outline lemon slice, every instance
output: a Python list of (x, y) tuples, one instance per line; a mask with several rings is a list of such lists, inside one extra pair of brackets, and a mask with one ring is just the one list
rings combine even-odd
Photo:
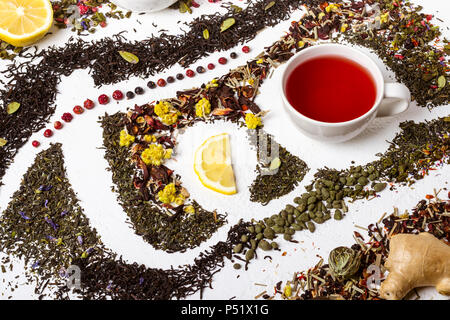
[(43, 37), (51, 27), (53, 20), (53, 11), (52, 6), (49, 0), (0, 0), (0, 39), (14, 46), (19, 47), (30, 45)]
[(231, 195), (237, 193), (234, 174), (231, 162), (231, 151), (229, 139), (229, 136), (226, 132), (209, 138), (196, 150), (194, 158), (194, 170), (198, 176), (202, 184), (206, 187), (222, 194)]

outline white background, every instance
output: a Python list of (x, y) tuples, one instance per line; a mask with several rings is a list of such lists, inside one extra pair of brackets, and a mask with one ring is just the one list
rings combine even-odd
[[(127, 218), (110, 189), (112, 184), (111, 173), (105, 170), (107, 165), (102, 148), (102, 131), (96, 120), (106, 112), (125, 111), (127, 107), (155, 100), (174, 96), (177, 90), (191, 88), (223, 74), (254, 56), (279, 38), (289, 28), (289, 20), (262, 32), (248, 44), (252, 50), (250, 54), (242, 54), (240, 46), (227, 52), (213, 54), (195, 64), (192, 68), (212, 62), (216, 64), (216, 70), (150, 91), (145, 85), (149, 79), (134, 78), (114, 85), (96, 88), (86, 70), (77, 71), (61, 82), (56, 103), (57, 109), (50, 123), (59, 119), (63, 112), (71, 112), (74, 105), (81, 104), (87, 98), (94, 100), (102, 93), (111, 94), (115, 89), (130, 90), (139, 85), (145, 88), (145, 94), (129, 102), (112, 102), (105, 106), (99, 106), (78, 116), (50, 139), (42, 137), (43, 130), (33, 135), (28, 143), (21, 149), (3, 180), (5, 184), (0, 190), (0, 212), (5, 209), (13, 192), (19, 188), (21, 179), (38, 152), (47, 148), (49, 142), (62, 142), (69, 179), (93, 227), (97, 229), (105, 245), (123, 256), (126, 261), (143, 263), (150, 267), (166, 268), (191, 263), (198, 253), (226, 237), (229, 227), (239, 220), (260, 219), (278, 212), (304, 190), (319, 167), (347, 168), (353, 159), (358, 165), (376, 159), (375, 154), (387, 150), (388, 143), (399, 130), (398, 123), (407, 120), (421, 121), (447, 115), (449, 111), (448, 105), (429, 111), (413, 103), (408, 111), (398, 116), (376, 121), (360, 136), (346, 143), (328, 144), (312, 140), (300, 134), (291, 124), (283, 111), (279, 97), (278, 86), (282, 67), (276, 70), (272, 78), (265, 82), (256, 101), (265, 110), (272, 111), (264, 118), (265, 130), (275, 136), (276, 140), (308, 164), (310, 171), (296, 190), (264, 207), (249, 201), (248, 187), (255, 177), (256, 154), (248, 148), (245, 131), (228, 122), (211, 125), (199, 124), (180, 135), (175, 157), (168, 165), (181, 175), (184, 185), (195, 199), (206, 209), (227, 212), (229, 224), (221, 228), (214, 236), (197, 248), (182, 254), (169, 254), (155, 250), (133, 231), (126, 222)], [(396, 192), (384, 191), (381, 197), (370, 201), (361, 201), (349, 206), (349, 214), (341, 221), (330, 220), (319, 226), (314, 234), (307, 232), (297, 233), (294, 237), (300, 244), (291, 244), (279, 239), (281, 252), (271, 252), (272, 262), (261, 257), (250, 264), (247, 272), (234, 270), (231, 262), (227, 261), (225, 268), (214, 277), (213, 288), (204, 290), (204, 299), (228, 299), (235, 296), (239, 299), (251, 299), (266, 289), (270, 295), (276, 282), (290, 280), (294, 272), (304, 270), (316, 264), (320, 257), (327, 258), (329, 251), (335, 247), (354, 244), (352, 236), (356, 225), (365, 226), (378, 220), (384, 212), (391, 213), (394, 205), (401, 211), (412, 208), (417, 202), (434, 189), (448, 187), (449, 168), (445, 166), (411, 187), (400, 187)], [(239, 191), (235, 196), (225, 196), (206, 189), (199, 182), (192, 168), (194, 150), (209, 136), (227, 131), (231, 137), (233, 163)], [(204, 13), (223, 10), (219, 5), (200, 0), (201, 7), (191, 15), (168, 9), (158, 13), (132, 16), (129, 20), (109, 20), (108, 27), (84, 38), (85, 40), (98, 39), (126, 30), (128, 39), (142, 39), (164, 28), (178, 34), (184, 23)], [(33, 286), (25, 285), (21, 260), (16, 263), (14, 271), (0, 275), (0, 298), (30, 299), (36, 297)], [(423, 5), (425, 12), (435, 14), (445, 22), (432, 21), (442, 26), (445, 35), (449, 37), (450, 3), (446, 0), (415, 0), (414, 3)], [(41, 49), (51, 45), (62, 46), (74, 34), (69, 31), (52, 28), (53, 33), (38, 44)], [(228, 55), (235, 50), (240, 56), (223, 67), (216, 62), (219, 57)], [(419, 291), (422, 298), (445, 299), (432, 288)], [(154, 81), (183, 71), (178, 65), (154, 77)], [(385, 72), (386, 80), (392, 79), (392, 75), (375, 55), (369, 53)], [(9, 281), (20, 285), (12, 294), (4, 285)], [(36, 149), (31, 146), (31, 140), (41, 140), (41, 147)], [(303, 13), (297, 10), (292, 16), (291, 20), (298, 20)], [(4, 69), (6, 62), (0, 60), (0, 70)], [(242, 6), (246, 4), (241, 1), (231, 1)], [(189, 298), (199, 299), (198, 293)], [(258, 286), (254, 283), (264, 284), (268, 287)], [(447, 192), (441, 192), (444, 199)]]

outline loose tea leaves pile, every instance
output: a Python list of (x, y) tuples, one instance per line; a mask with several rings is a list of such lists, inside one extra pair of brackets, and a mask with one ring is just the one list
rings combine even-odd
[[(218, 14), (206, 15), (196, 19), (189, 24), (189, 31), (179, 35), (162, 34), (143, 41), (131, 43), (125, 37), (118, 35), (112, 38), (105, 38), (100, 41), (89, 43), (80, 39), (69, 41), (63, 49), (54, 47), (35, 53), (25, 62), (12, 64), (4, 72), (6, 78), (10, 80), (6, 88), (0, 90), (2, 105), (0, 109), (0, 138), (7, 141), (6, 145), (0, 148), (0, 184), (7, 168), (17, 152), (26, 142), (33, 133), (43, 128), (55, 109), (54, 103), (57, 92), (57, 86), (63, 76), (70, 76), (74, 70), (90, 68), (95, 85), (115, 83), (127, 79), (132, 76), (146, 77), (160, 72), (178, 63), (185, 67), (212, 52), (229, 49), (237, 44), (253, 39), (262, 28), (275, 25), (284, 19), (288, 19), (290, 12), (306, 3), (315, 2), (311, 0), (302, 1), (294, 0), (279, 0), (271, 10), (264, 11), (264, 0), (260, 0), (251, 4), (240, 12), (236, 12), (231, 8), (225, 16)], [(138, 56), (140, 63), (131, 66), (120, 56), (119, 51), (131, 52)], [(219, 32), (222, 21), (232, 16), (238, 21), (226, 32)], [(22, 105), (21, 110), (13, 115), (6, 115), (6, 106), (12, 102), (18, 102)], [(207, 42), (203, 37), (205, 25), (208, 29), (210, 35)]]
[[(225, 216), (204, 210), (195, 202), (190, 206), (193, 212), (186, 212), (184, 204), (173, 208), (167, 205), (163, 206), (157, 200), (157, 193), (164, 189), (165, 185), (172, 183), (177, 179), (171, 170), (163, 166), (147, 166), (143, 161), (139, 161), (139, 166), (147, 173), (140, 176), (137, 175), (136, 164), (131, 161), (131, 155), (128, 148), (119, 145), (119, 137), (124, 124), (124, 114), (118, 113), (111, 116), (105, 116), (102, 120), (105, 153), (105, 157), (109, 164), (109, 169), (112, 173), (112, 178), (117, 190), (119, 202), (128, 216), (137, 234), (141, 236), (154, 247), (169, 252), (184, 251), (189, 248), (193, 248), (208, 239), (219, 228), (225, 224)], [(154, 191), (146, 185), (154, 181)], [(167, 138), (165, 142), (171, 141)]]
[(100, 248), (100, 243), (96, 231), (89, 226), (89, 222), (82, 210), (66, 176), (61, 148), (60, 144), (54, 144), (48, 149), (38, 154), (34, 163), (28, 170), (23, 179), (19, 190), (14, 193), (13, 199), (0, 217), (0, 250), (12, 256), (24, 259), (26, 265), (44, 280), (63, 274), (73, 261), (78, 258), (86, 258)]
[[(0, 148), (0, 179), (4, 174), (6, 169), (14, 157), (18, 149), (22, 147), (31, 135), (42, 128), (54, 111), (53, 103), (56, 96), (56, 87), (62, 75), (69, 76), (74, 70), (88, 68), (92, 70), (93, 79), (97, 85), (113, 83), (134, 76), (147, 76), (160, 72), (179, 62), (185, 67), (211, 52), (228, 49), (239, 43), (252, 39), (264, 26), (276, 25), (279, 21), (289, 18), (289, 12), (307, 3), (308, 13), (298, 22), (293, 22), (287, 34), (268, 49), (262, 60), (273, 66), (289, 59), (295, 52), (312, 44), (319, 39), (325, 40), (333, 38), (336, 32), (347, 34), (361, 26), (383, 18), (382, 30), (390, 29), (390, 23), (399, 23), (394, 20), (387, 19), (389, 12), (366, 11), (365, 4), (372, 4), (376, 2), (367, 0), (357, 3), (323, 3), (319, 5), (320, 1), (279, 0), (267, 9), (266, 0), (253, 3), (247, 8), (237, 12), (232, 8), (223, 16), (217, 14), (198, 18), (189, 24), (190, 30), (183, 35), (175, 36), (164, 34), (140, 42), (130, 43), (122, 36), (103, 39), (99, 42), (90, 43), (79, 41), (68, 42), (64, 49), (52, 48), (36, 53), (29, 63), (11, 65), (5, 72), (6, 77), (11, 79), (6, 89), (0, 91), (3, 104), (0, 119), (0, 138), (6, 140), (6, 144)], [(430, 49), (426, 41), (418, 41), (417, 51), (434, 52), (427, 57), (432, 65), (424, 71), (410, 60), (398, 58), (394, 70), (399, 75), (404, 70), (403, 65), (407, 63), (413, 71), (409, 72), (407, 84), (416, 96), (420, 96), (418, 89), (414, 89), (414, 83), (423, 83), (424, 74), (431, 74), (429, 93), (423, 98), (417, 98), (419, 103), (424, 106), (432, 106), (448, 103), (448, 92), (449, 88), (447, 58), (447, 43), (443, 49)], [(439, 28), (426, 21), (426, 29), (420, 29), (423, 38), (428, 39), (439, 35)], [(119, 56), (118, 51), (132, 52), (138, 56), (140, 62), (131, 66)], [(21, 110), (12, 116), (4, 116), (4, 110), (10, 102), (17, 102), (22, 105)], [(408, 10), (423, 17), (420, 7), (415, 7), (407, 3), (396, 3), (403, 10)], [(219, 32), (223, 21), (232, 18), (236, 21), (223, 32)], [(205, 26), (207, 26), (209, 37), (205, 40), (204, 35)], [(433, 76), (437, 70), (440, 75)]]
[[(102, 244), (96, 231), (89, 224), (89, 220), (84, 214), (66, 176), (63, 156), (60, 144), (55, 144), (37, 155), (35, 162), (28, 170), (23, 179), (20, 189), (14, 193), (12, 200), (1, 216), (0, 225), (0, 250), (11, 256), (24, 259), (27, 268), (26, 273), (29, 283), (34, 283), (37, 274), (39, 280), (36, 286), (36, 293), (42, 296), (49, 294), (45, 289), (51, 281), (52, 291), (57, 287), (54, 298), (68, 299), (70, 290), (66, 285), (69, 266), (78, 266), (81, 270), (81, 290), (73, 289), (76, 295), (85, 299), (111, 298), (116, 299), (180, 299), (209, 287), (214, 274), (223, 267), (225, 258), (231, 258), (233, 245), (239, 242), (242, 236), (248, 233), (246, 229), (248, 223), (240, 222), (231, 228), (225, 241), (219, 242), (197, 257), (194, 264), (166, 270), (148, 268), (142, 265), (126, 263)], [(3, 266), (11, 263), (11, 259), (7, 257), (2, 262)]]
[[(347, 263), (352, 264), (352, 260), (357, 262), (355, 270), (351, 271), (348, 276), (340, 277), (336, 275), (336, 263), (331, 259), (325, 265), (322, 258), (317, 265), (306, 271), (295, 273), (292, 280), (287, 281), (283, 289), (281, 280), (275, 287), (275, 295), (280, 294), (283, 299), (298, 300), (318, 299), (341, 300), (368, 300), (379, 299), (379, 292), (370, 280), (373, 275), (373, 270), (380, 270), (379, 276), (382, 277), (385, 272), (384, 265), (389, 253), (389, 241), (395, 234), (418, 234), (422, 232), (427, 232), (432, 234), (437, 238), (450, 243), (450, 201), (439, 200), (435, 195), (426, 195), (427, 200), (421, 200), (413, 210), (411, 214), (405, 213), (399, 215), (398, 210), (382, 220), (382, 225), (378, 222), (368, 226), (367, 231), (369, 238), (368, 242), (359, 232), (354, 231), (355, 244), (350, 248), (344, 248), (348, 252), (354, 253)], [(330, 255), (330, 259), (338, 253), (343, 247), (333, 249)], [(272, 298), (268, 295), (264, 295), (265, 299)]]
[[(129, 18), (133, 12), (129, 11), (125, 13), (107, 0), (90, 0), (86, 1), (68, 0), (61, 0), (59, 1), (52, 1), (54, 16), (55, 26), (61, 29), (69, 28), (73, 31), (81, 34), (84, 32), (94, 33), (97, 27), (99, 26), (103, 28), (107, 26), (106, 22), (108, 18), (120, 19)], [(99, 10), (103, 7), (109, 7), (109, 11), (104, 13)]]
[(362, 166), (352, 166), (348, 169), (338, 170), (327, 168), (319, 169), (314, 176), (314, 180), (306, 187), (306, 191), (294, 199), (294, 204), (289, 204), (280, 212), (255, 223), (249, 230), (250, 236), (245, 238), (240, 245), (235, 247), (235, 252), (245, 254), (248, 261), (254, 258), (254, 250), (258, 247), (266, 251), (279, 247), (274, 240), (281, 234), (286, 241), (291, 241), (295, 233), (304, 230), (315, 231), (318, 224), (322, 224), (330, 219), (341, 220), (348, 211), (348, 203), (364, 199), (370, 199), (377, 196), (389, 185), (393, 188), (397, 185), (410, 185), (427, 175), (429, 171), (448, 163), (450, 152), (450, 119), (447, 117), (421, 123), (407, 121), (400, 124), (401, 132), (396, 135), (387, 151), (377, 160)]
[(450, 78), (448, 60), (448, 55), (450, 51), (450, 44), (448, 40), (444, 39), (442, 44), (437, 41), (441, 35), (439, 28), (431, 23), (433, 16), (425, 14), (420, 12), (420, 7), (416, 8), (408, 1), (404, 1), (402, 6), (390, 0), (381, 0), (376, 2), (380, 11), (380, 19), (368, 25), (360, 25), (354, 28), (354, 32), (348, 32), (344, 34), (346, 39), (353, 43), (372, 49), (378, 56), (382, 57), (384, 63), (395, 72), (397, 80), (405, 84), (411, 92), (413, 99), (421, 106), (426, 106), (430, 108), (440, 105), (449, 104), (450, 88), (448, 84)]
[[(256, 170), (258, 174), (255, 180), (250, 187), (250, 200), (254, 202), (259, 202), (266, 206), (271, 201), (289, 193), (301, 182), (306, 174), (309, 170), (305, 162), (296, 156), (293, 155), (275, 141), (272, 136), (267, 134), (260, 129), (256, 135), (260, 138), (254, 139), (250, 142), (256, 145), (257, 159), (259, 163)], [(278, 150), (278, 155), (272, 155), (270, 150)], [(279, 146), (274, 148), (272, 144)], [(255, 137), (253, 134), (251, 137)]]

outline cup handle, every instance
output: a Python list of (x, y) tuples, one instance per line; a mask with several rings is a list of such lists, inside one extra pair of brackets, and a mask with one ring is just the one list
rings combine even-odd
[(378, 107), (377, 117), (383, 117), (392, 116), (403, 112), (407, 110), (411, 101), (411, 95), (409, 89), (405, 85), (398, 83), (385, 83), (384, 88), (384, 97), (380, 104), (379, 109)]

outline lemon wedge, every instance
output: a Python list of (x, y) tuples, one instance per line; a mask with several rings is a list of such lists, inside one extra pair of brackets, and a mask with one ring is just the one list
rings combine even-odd
[(194, 158), (194, 170), (198, 176), (202, 184), (206, 187), (217, 192), (227, 195), (231, 195), (237, 193), (234, 174), (231, 162), (231, 151), (229, 139), (229, 136), (226, 132), (209, 138), (196, 150)]
[(53, 11), (52, 6), (49, 0), (0, 0), (0, 39), (16, 47), (22, 47), (30, 45), (43, 37), (51, 27), (53, 20)]

